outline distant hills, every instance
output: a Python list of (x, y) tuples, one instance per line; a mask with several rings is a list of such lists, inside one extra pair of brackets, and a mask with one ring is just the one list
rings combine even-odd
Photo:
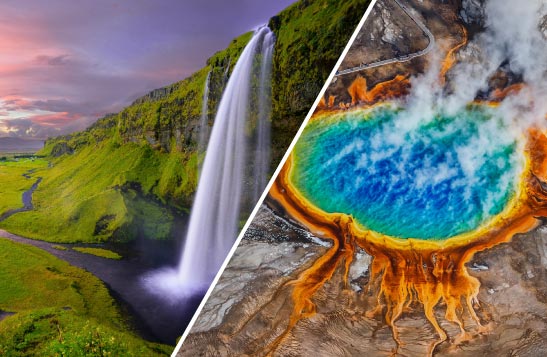
[(13, 137), (0, 137), (0, 153), (13, 152), (35, 152), (43, 148), (44, 144), (44, 140), (29, 139), (25, 139)]

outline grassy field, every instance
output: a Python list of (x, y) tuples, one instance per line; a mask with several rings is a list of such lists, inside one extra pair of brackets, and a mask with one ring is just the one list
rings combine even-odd
[(101, 281), (88, 272), (70, 265), (37, 248), (0, 239), (0, 310), (16, 313), (0, 321), (0, 355), (5, 356), (147, 356), (168, 355), (173, 347), (145, 342), (128, 330), (114, 301)]
[[(196, 184), (197, 156), (187, 158), (183, 152), (161, 153), (145, 145), (131, 143), (119, 146), (114, 139), (110, 139), (93, 146), (88, 146), (74, 154), (56, 159), (51, 157), (52, 167), (40, 170), (40, 176), (44, 177), (33, 196), (34, 210), (17, 214), (0, 223), (0, 227), (13, 233), (32, 238), (56, 242), (101, 242), (111, 238), (120, 241), (128, 241), (140, 233), (152, 239), (166, 239), (170, 237), (173, 221), (173, 212), (165, 206), (169, 197), (182, 195), (181, 192), (193, 190)], [(10, 186), (4, 190), (10, 194), (10, 201), (21, 202), (21, 192), (33, 184), (21, 177), (22, 170), (11, 167), (5, 167), (5, 180), (22, 187), (18, 190)], [(166, 197), (163, 201), (158, 197)]]
[(42, 171), (47, 168), (48, 162), (43, 159), (20, 159), (16, 161), (12, 159), (7, 160), (0, 160), (0, 215), (9, 210), (23, 207), (22, 198), (23, 192), (29, 189), (35, 181), (35, 179), (27, 179), (22, 176), (23, 174), (32, 169), (36, 170), (32, 176), (39, 176)]
[(73, 247), (72, 249), (76, 251), (101, 257), (109, 259), (113, 259), (117, 260), (122, 259), (122, 256), (117, 253), (110, 250), (105, 249), (101, 248), (85, 247)]

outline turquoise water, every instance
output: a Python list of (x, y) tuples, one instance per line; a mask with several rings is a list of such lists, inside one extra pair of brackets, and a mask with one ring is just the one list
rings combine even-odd
[(438, 116), (429, 121), (409, 119), (404, 111), (385, 106), (367, 111), (352, 111), (308, 123), (294, 150), (294, 167), (291, 180), (297, 189), (314, 205), (326, 212), (351, 214), (363, 227), (394, 237), (440, 240), (473, 230), (493, 216), (501, 212), (516, 191), (524, 160), (517, 147), (516, 135), (492, 114), (494, 109), (478, 107), (468, 109), (453, 116)]

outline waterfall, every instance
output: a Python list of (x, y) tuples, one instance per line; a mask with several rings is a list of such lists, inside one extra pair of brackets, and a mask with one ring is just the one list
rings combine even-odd
[[(268, 26), (257, 29), (238, 60), (224, 90), (211, 131), (194, 201), (191, 211), (189, 223), (177, 270), (164, 270), (145, 277), (147, 286), (159, 293), (173, 298), (205, 290), (210, 284), (225, 259), (237, 236), (243, 203), (257, 198), (266, 185), (266, 179), (269, 168), (270, 124), (271, 99), (270, 78), (274, 36)], [(203, 114), (207, 109), (204, 104)], [(207, 83), (204, 98), (208, 89)]]
[[(246, 163), (246, 125), (250, 115), (250, 100), (254, 65), (257, 54), (264, 58), (267, 52), (271, 58), (272, 33), (266, 26), (258, 29), (243, 51), (236, 65), (225, 89), (217, 112), (191, 213), (189, 225), (179, 267), (179, 279), (193, 286), (207, 285), (211, 282), (233, 244), (238, 230), (239, 210), (244, 187), (244, 170)], [(272, 60), (266, 59), (261, 62), (269, 62)]]
[(271, 71), (273, 47), (275, 38), (271, 32), (264, 37), (262, 60), (261, 62), (259, 82), (258, 113), (256, 135), (256, 145), (254, 163), (254, 171), (253, 175), (254, 181), (252, 202), (257, 202), (267, 183), (270, 161), (270, 125), (271, 103)]
[(206, 78), (202, 99), (201, 117), (200, 118), (198, 140), (198, 152), (201, 153), (205, 151), (207, 147), (208, 137), (209, 139), (208, 106), (209, 88), (209, 84), (211, 72), (209, 71)]

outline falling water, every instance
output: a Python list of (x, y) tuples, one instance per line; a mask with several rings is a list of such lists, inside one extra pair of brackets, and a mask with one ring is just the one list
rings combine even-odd
[(229, 71), (231, 67), (231, 58), (229, 58), (228, 61), (228, 63), (223, 74), (223, 81), (225, 84), (229, 77)]
[(261, 64), (259, 84), (258, 113), (256, 135), (256, 143), (254, 163), (254, 181), (252, 202), (257, 202), (262, 192), (266, 186), (268, 175), (270, 160), (270, 136), (271, 92), (271, 73), (272, 55), (274, 40), (273, 33), (269, 32), (264, 38), (263, 53)]
[[(148, 284), (159, 293), (175, 297), (205, 290), (209, 285), (226, 257), (237, 236), (241, 203), (257, 195), (252, 191), (264, 190), (269, 164), (269, 138), (270, 88), (269, 79), (274, 40), (274, 35), (268, 27), (262, 27), (257, 29), (238, 60), (224, 91), (217, 112), (210, 136), (194, 202), (192, 207), (188, 229), (178, 268), (174, 271), (161, 271), (145, 278)], [(256, 175), (259, 179), (253, 179), (251, 183), (245, 179), (246, 173)], [(255, 147), (251, 148), (248, 142), (254, 142)], [(252, 173), (245, 169), (253, 166)], [(249, 135), (254, 136), (253, 141), (249, 140)]]
[(204, 152), (207, 147), (207, 143), (209, 138), (208, 107), (209, 88), (209, 84), (211, 72), (209, 71), (206, 78), (202, 99), (202, 104), (200, 121), (199, 126), (198, 149), (200, 153)]

